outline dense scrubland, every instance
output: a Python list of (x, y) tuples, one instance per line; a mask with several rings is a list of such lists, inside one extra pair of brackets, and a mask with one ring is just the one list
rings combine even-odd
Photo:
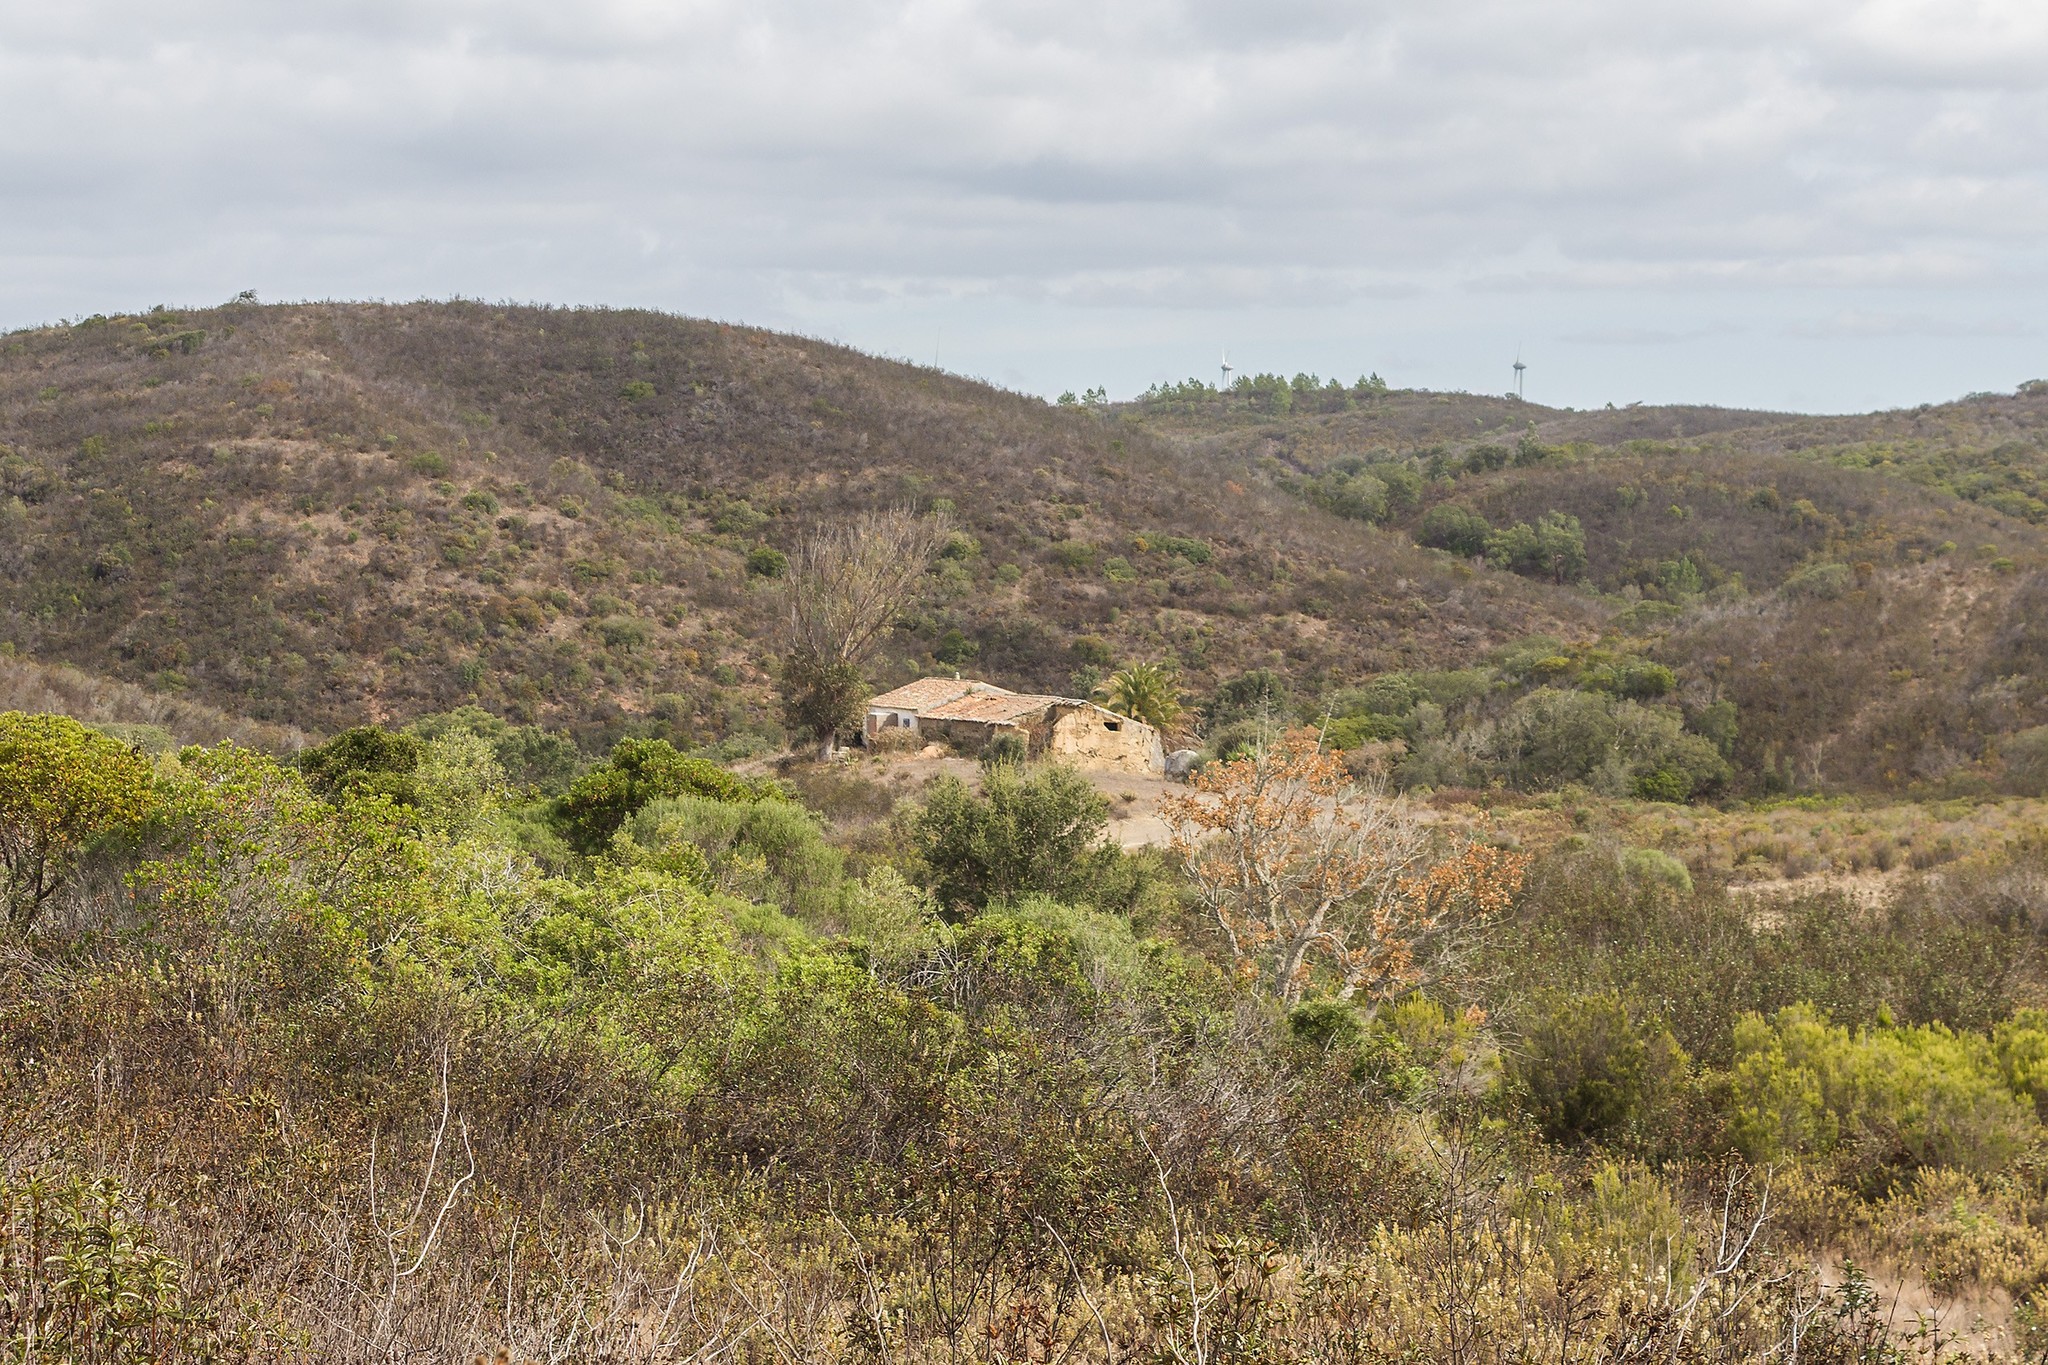
[[(1104, 844), (1105, 799), (1066, 771), (994, 761), (979, 789), (948, 781), (901, 802), (877, 780), (887, 762), (791, 766), (784, 779), (744, 778), (657, 740), (630, 739), (588, 768), (561, 739), (471, 709), (400, 730), (352, 729), (288, 765), (231, 743), (151, 755), (63, 717), (0, 716), (0, 808), (10, 908), (0, 1029), (0, 1303), (15, 1358), (98, 1360), (521, 1358), (619, 1360), (1557, 1360), (1937, 1358), (1962, 1349), (2034, 1354), (2048, 1297), (2042, 922), (2048, 842), (2021, 834), (1903, 878), (1881, 904), (1816, 893), (1753, 901), (1600, 827), (1537, 840), (1467, 804), (1451, 820), (1410, 805), (1290, 866), (1283, 819), (1253, 852), (1311, 891), (1349, 856), (1371, 863), (1325, 926), (1344, 941), (1286, 972), (1222, 863)], [(1342, 764), (1301, 733), (1204, 772), (1187, 800), (1214, 812), (1246, 797), (1257, 765), (1292, 751), (1309, 792), (1341, 795)]]
[[(811, 340), (652, 314), (458, 304), (161, 310), (0, 337), (0, 1341), (9, 1360), (315, 1359), (1208, 1361), (1915, 1359), (2048, 1353), (2048, 832), (2048, 560), (2041, 551), (2048, 393), (1841, 419), (1670, 407), (1585, 411), (1276, 375), (1052, 404)], [(1173, 717), (1199, 769), (1162, 807), (1174, 846), (1121, 852), (1096, 786), (998, 747), (966, 782), (876, 754), (820, 764), (781, 724), (782, 616), (810, 534), (882, 508), (932, 514), (931, 574), (865, 669), (874, 687), (944, 667)]]

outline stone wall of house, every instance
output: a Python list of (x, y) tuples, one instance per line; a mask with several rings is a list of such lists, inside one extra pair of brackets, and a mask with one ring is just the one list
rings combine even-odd
[(927, 717), (920, 721), (919, 732), (926, 741), (947, 744), (960, 754), (969, 757), (977, 757), (995, 735), (1007, 733), (1029, 736), (1029, 730), (1020, 726), (998, 725), (980, 721), (934, 719)]
[(1157, 731), (1145, 723), (1092, 707), (1062, 708), (1055, 717), (1043, 749), (1047, 755), (1085, 769), (1111, 770), (1146, 776), (1163, 775), (1165, 763), (1162, 741)]

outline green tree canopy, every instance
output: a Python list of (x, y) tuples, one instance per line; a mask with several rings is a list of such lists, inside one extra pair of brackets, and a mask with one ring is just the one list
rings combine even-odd
[(353, 796), (382, 796), (402, 807), (418, 807), (422, 795), (415, 777), (426, 747), (417, 735), (362, 725), (344, 731), (322, 745), (303, 751), (297, 763), (309, 789), (332, 802)]
[(1290, 688), (1285, 678), (1271, 669), (1260, 668), (1246, 672), (1219, 685), (1207, 709), (1208, 722), (1214, 727), (1249, 718), (1279, 718), (1289, 715), (1293, 706)]
[(604, 850), (624, 823), (650, 802), (664, 798), (699, 796), (729, 803), (781, 798), (773, 783), (757, 783), (741, 778), (710, 761), (686, 756), (662, 739), (625, 739), (616, 744), (605, 762), (579, 777), (554, 807), (554, 820), (571, 846), (588, 856)]
[(957, 779), (947, 777), (934, 786), (929, 803), (917, 822), (916, 837), (942, 907), (983, 907), (1037, 894), (1070, 901), (1090, 901), (1107, 864), (1120, 856), (1105, 841), (1108, 804), (1081, 775), (1064, 766), (1048, 765), (1021, 771), (1013, 765), (994, 765), (987, 771), (982, 795), (977, 796)]
[(1469, 508), (1452, 503), (1439, 503), (1428, 510), (1421, 519), (1416, 534), (1418, 543), (1469, 558), (1485, 554), (1492, 528), (1484, 516)]
[(1183, 713), (1178, 691), (1178, 677), (1171, 669), (1157, 664), (1144, 663), (1132, 665), (1113, 674), (1098, 688), (1098, 694), (1110, 711), (1142, 721), (1163, 733), (1177, 729)]
[(17, 936), (27, 933), (54, 890), (95, 840), (136, 826), (151, 809), (153, 774), (149, 762), (133, 750), (65, 716), (8, 712), (0, 715), (0, 872), (4, 872), (4, 907), (8, 929)]
[(1491, 565), (1525, 576), (1546, 577), (1560, 583), (1574, 581), (1584, 573), (1587, 561), (1584, 531), (1576, 517), (1553, 511), (1538, 518), (1535, 524), (1519, 523), (1487, 536), (1484, 549)]

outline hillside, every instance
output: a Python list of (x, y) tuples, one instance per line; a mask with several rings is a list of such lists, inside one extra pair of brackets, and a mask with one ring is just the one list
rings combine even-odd
[(919, 667), (970, 666), (1023, 687), (1067, 688), (1076, 669), (1173, 654), (1197, 689), (1258, 663), (1310, 680), (1344, 680), (1392, 666), (1446, 664), (1535, 630), (1590, 635), (1602, 612), (1583, 597), (1453, 565), (1394, 536), (1312, 515), (1262, 483), (1232, 482), (1226, 463), (1113, 421), (822, 343), (654, 314), (437, 305), (251, 307), (109, 319), (11, 335), (0, 351), (0, 445), (6, 445), (0, 637), (18, 651), (271, 718), (331, 729), (364, 717), (397, 719), (466, 702), (601, 737), (630, 725), (701, 742), (764, 729), (771, 586), (749, 573), (747, 554), (851, 506), (904, 502), (950, 508), (964, 531), (930, 609), (903, 632), (883, 683)]
[(1603, 596), (1617, 634), (1674, 671), (1683, 703), (1693, 713), (1725, 699), (1741, 718), (1729, 755), (1751, 788), (1957, 789), (2005, 779), (2000, 741), (2048, 722), (2048, 659), (2041, 633), (2048, 455), (2048, 387), (1866, 417), (1815, 417), (1685, 407), (1575, 412), (1493, 398), (1295, 386), (1284, 401), (1255, 381), (1228, 397), (1187, 385), (1131, 407), (1146, 429), (1262, 476), (1312, 505), (1449, 546), (1452, 510), (1478, 517), (1478, 533), (1569, 516), (1582, 534), (1583, 562), (1570, 575)]
[[(1630, 697), (1723, 748), (1733, 790), (1973, 790), (2013, 785), (2001, 742), (2048, 722), (2041, 613), (2048, 395), (1983, 396), (1914, 411), (1830, 418), (1679, 407), (1570, 412), (1507, 399), (1256, 378), (1226, 396), (1192, 383), (1128, 404), (1055, 404), (811, 340), (651, 313), (455, 304), (254, 306), (105, 318), (6, 336), (0, 360), (0, 648), (265, 721), (326, 730), (477, 704), (514, 720), (570, 729), (591, 748), (630, 732), (749, 753), (779, 745), (771, 700), (776, 556), (806, 527), (851, 508), (901, 502), (948, 511), (959, 527), (926, 608), (902, 625), (873, 681), (883, 687), (926, 668), (966, 668), (1020, 687), (1069, 691), (1128, 661), (1170, 661), (1197, 703), (1253, 670), (1268, 670), (1302, 714), (1354, 719), (1360, 736), (1438, 749), (1412, 780), (1529, 785), (1579, 779), (1482, 754), (1531, 689), (1564, 687)], [(1389, 710), (1356, 690), (1386, 675), (1461, 677)], [(1611, 681), (1650, 661), (1672, 671), (1671, 689), (1642, 697)], [(1698, 762), (1682, 790), (1722, 789)]]
[[(1128, 405), (1042, 402), (802, 340), (651, 315), (453, 305), (264, 307), (98, 320), (0, 341), (0, 1359), (215, 1364), (293, 1359), (1000, 1365), (1004, 1362), (1887, 1361), (2040, 1360), (2048, 1333), (2048, 714), (2048, 566), (2035, 509), (2042, 398), (1977, 398), (1929, 413), (1826, 419), (1684, 409), (1571, 414), (1486, 398), (1257, 379), (1228, 396), (1190, 385)], [(896, 632), (874, 682), (950, 665), (1049, 687), (1134, 659), (1178, 664), (1208, 752), (1186, 782), (1110, 777), (990, 751), (769, 761), (778, 547), (845, 509), (908, 503), (952, 517), (927, 602)], [(1353, 782), (1384, 769), (1405, 795)]]

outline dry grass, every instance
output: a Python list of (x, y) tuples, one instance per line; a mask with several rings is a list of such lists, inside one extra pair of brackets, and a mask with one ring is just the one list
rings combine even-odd
[(150, 691), (138, 686), (99, 677), (69, 666), (34, 662), (0, 653), (0, 710), (63, 714), (91, 724), (156, 728), (177, 744), (212, 744), (225, 741), (282, 755), (292, 754), (318, 739), (295, 727), (249, 720), (196, 701)]
[(1764, 892), (1842, 889), (1867, 902), (1913, 873), (1995, 853), (2017, 839), (2048, 826), (2048, 801), (2012, 797), (1922, 802), (1851, 798), (1794, 800), (1723, 809), (1616, 800), (1569, 793), (1481, 805), (1456, 802), (1447, 811), (1538, 852), (1573, 838), (1602, 837), (1627, 846), (1662, 850), (1686, 864), (1696, 881)]

